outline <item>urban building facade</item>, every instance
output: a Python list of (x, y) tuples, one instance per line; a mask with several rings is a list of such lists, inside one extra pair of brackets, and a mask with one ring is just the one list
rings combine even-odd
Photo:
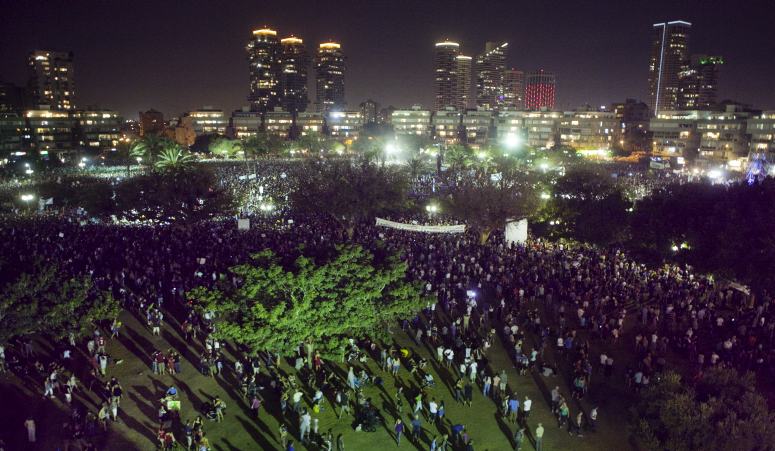
[(524, 78), (524, 71), (517, 71), (512, 68), (511, 70), (505, 70), (503, 74), (503, 100), (502, 109), (511, 109), (522, 110), (523, 108)]
[(320, 44), (317, 56), (315, 60), (316, 68), (316, 74), (317, 102), (316, 100), (317, 111), (326, 113), (334, 111), (339, 111), (343, 110), (346, 104), (345, 99), (345, 57), (342, 52), (340, 44), (332, 42)]
[(427, 110), (423, 110), (421, 105), (415, 103), (410, 110), (395, 110), (392, 114), (392, 122), (395, 134), (400, 135), (414, 134), (426, 137), (430, 137), (431, 133), (431, 111)]
[[(434, 111), (442, 111), (449, 107), (458, 108), (460, 102), (457, 97), (458, 87), (458, 66), (457, 57), (459, 54), (459, 43), (446, 41), (435, 44), (435, 60), (434, 99)], [(470, 73), (470, 59), (469, 61), (469, 75)], [(470, 83), (469, 85), (469, 94), (470, 92)]]
[(308, 70), (310, 62), (310, 58), (301, 39), (292, 36), (281, 40), (282, 51), (279, 63), (280, 79), (281, 102), (283, 110), (293, 113), (305, 111), (309, 103), (308, 94)]
[(139, 112), (139, 132), (141, 137), (149, 133), (163, 133), (165, 129), (163, 114), (155, 109), (152, 109), (144, 112)]
[(436, 111), (432, 116), (431, 121), (433, 128), (433, 137), (451, 143), (458, 139), (461, 125), (461, 113), (452, 107), (448, 107), (445, 111)]
[(487, 42), (485, 52), (477, 57), (476, 66), (476, 106), (492, 110), (497, 110), (504, 107), (505, 94), (504, 93), (504, 73), (506, 70), (507, 49), (508, 43), (499, 44), (495, 42)]
[(550, 110), (554, 109), (555, 93), (555, 77), (554, 73), (541, 70), (527, 73), (526, 78), (524, 96), (524, 105), (526, 110), (538, 110), (545, 107)]
[(648, 98), (647, 103), (653, 116), (662, 111), (671, 111), (679, 108), (680, 86), (680, 74), (684, 70), (688, 54), (689, 35), (691, 27), (690, 23), (683, 21), (675, 21), (673, 22), (654, 24), (652, 34), (649, 67), (648, 90)]
[(40, 105), (48, 105), (53, 110), (75, 110), (77, 107), (74, 80), (73, 52), (58, 52), (42, 50), (37, 50), (29, 54), (28, 61), (29, 82), (28, 86), (31, 102), (36, 107)]
[(472, 57), (461, 54), (455, 57), (456, 64), (456, 68), (454, 90), (454, 95), (453, 99), (455, 103), (455, 108), (459, 111), (464, 111), (470, 107), (471, 95), (471, 83)]
[(360, 109), (361, 115), (364, 124), (377, 123), (378, 119), (379, 104), (370, 99), (365, 102), (363, 102), (359, 105)]
[(249, 64), (250, 86), (250, 93), (247, 97), (252, 109), (258, 111), (266, 111), (280, 105), (281, 83), (279, 70), (280, 66), (279, 58), (281, 46), (275, 30), (265, 28), (253, 31), (253, 35), (247, 46)]
[(720, 72), (723, 62), (721, 56), (696, 55), (692, 55), (680, 75), (679, 108), (684, 110), (703, 109), (707, 109), (715, 106), (718, 101), (718, 93)]

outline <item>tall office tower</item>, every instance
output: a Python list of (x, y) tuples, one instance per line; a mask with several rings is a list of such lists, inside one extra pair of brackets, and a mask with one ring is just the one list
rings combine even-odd
[(458, 66), (457, 60), (459, 44), (446, 40), (445, 42), (437, 43), (436, 48), (435, 62), (434, 111), (442, 111), (449, 107), (457, 108), (459, 103), (457, 99), (457, 92), (458, 86), (457, 82)]
[(701, 109), (705, 109), (709, 108), (717, 103), (720, 72), (723, 62), (721, 56), (696, 55), (692, 55), (688, 63), (680, 75), (680, 83), (679, 108), (683, 110)]
[(38, 105), (49, 105), (52, 110), (76, 110), (76, 100), (74, 82), (73, 52), (56, 52), (41, 50), (37, 50), (29, 54), (29, 63), (28, 67), (29, 79), (28, 87), (32, 98), (32, 103), (36, 109)]
[(512, 69), (503, 72), (503, 88), (504, 92), (503, 97), (503, 107), (521, 110), (523, 109), (524, 72)]
[(320, 44), (317, 57), (315, 58), (316, 68), (316, 77), (317, 99), (316, 104), (318, 112), (329, 112), (342, 110), (346, 104), (345, 97), (344, 75), (346, 58), (341, 51), (340, 44), (332, 42), (328, 42)]
[(470, 107), (471, 91), (471, 79), (472, 57), (460, 54), (456, 58), (456, 67), (454, 97), (455, 108), (459, 111), (464, 111)]
[(144, 136), (149, 133), (162, 133), (165, 128), (163, 117), (163, 113), (154, 109), (139, 112), (140, 137)]
[(275, 106), (281, 106), (281, 78), (279, 61), (281, 52), (281, 46), (276, 31), (265, 28), (253, 32), (253, 36), (248, 43), (247, 49), (249, 56), (250, 92), (248, 99), (251, 104), (251, 109), (255, 111), (272, 111)]
[(555, 77), (554, 73), (539, 70), (527, 74), (526, 78), (524, 100), (525, 109), (530, 110), (537, 110), (543, 107), (550, 109), (554, 109), (555, 86)]
[(682, 21), (654, 24), (652, 38), (649, 71), (648, 104), (653, 115), (660, 111), (677, 109), (679, 105), (680, 73), (684, 70), (688, 54), (689, 33), (692, 24)]
[(499, 45), (495, 42), (487, 42), (485, 52), (477, 57), (476, 66), (476, 103), (477, 107), (483, 107), (489, 109), (499, 109), (503, 107), (504, 93), (503, 75), (506, 69), (507, 43)]
[(309, 103), (308, 94), (308, 70), (310, 62), (310, 58), (301, 39), (291, 36), (280, 41), (283, 49), (281, 54), (279, 63), (281, 83), (281, 103), (284, 111), (295, 113), (305, 111)]

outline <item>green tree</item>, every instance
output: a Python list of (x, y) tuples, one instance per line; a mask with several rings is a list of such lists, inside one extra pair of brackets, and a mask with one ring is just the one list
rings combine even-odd
[(602, 246), (623, 238), (629, 218), (629, 210), (633, 205), (611, 176), (595, 167), (577, 167), (570, 170), (554, 184), (548, 200), (540, 215), (541, 219), (534, 226), (536, 234), (554, 239), (570, 239)]
[(755, 391), (755, 377), (751, 372), (741, 378), (736, 370), (716, 367), (706, 373), (702, 382), (693, 387), (682, 384), (679, 376), (671, 371), (653, 380), (648, 390), (644, 392), (642, 401), (631, 409), (634, 418), (628, 429), (646, 449), (656, 451), (714, 451), (718, 450), (757, 451), (773, 450), (775, 446), (775, 428), (771, 427), (775, 420), (775, 414), (769, 411), (766, 400)]
[(535, 183), (532, 177), (523, 176), (521, 180), (504, 185), (486, 178), (465, 179), (456, 186), (449, 198), (445, 200), (447, 210), (464, 220), (467, 225), (475, 230), (480, 235), (480, 244), (484, 244), (492, 233), (497, 230), (505, 230), (506, 225), (510, 222), (527, 218), (536, 213), (540, 204), (538, 196), (533, 187)]
[(351, 239), (356, 226), (365, 219), (370, 218), (378, 213), (387, 209), (395, 208), (405, 201), (408, 190), (408, 183), (405, 176), (400, 172), (390, 168), (379, 167), (371, 162), (363, 161), (356, 162), (348, 158), (332, 157), (323, 159), (309, 159), (300, 170), (297, 189), (290, 196), (291, 205), (300, 211), (330, 215), (346, 232)]
[(229, 275), (224, 277), (219, 289), (211, 290), (200, 288), (189, 293), (189, 298), (219, 313), (222, 320), (218, 327), (220, 335), (256, 350), (274, 349), (284, 356), (291, 356), (296, 345), (306, 340), (322, 351), (322, 357), (330, 359), (341, 358), (348, 338), (384, 338), (385, 325), (410, 315), (424, 306), (420, 285), (406, 282), (407, 264), (380, 249), (372, 253), (357, 245), (339, 246), (323, 259), (301, 255), (291, 264), (285, 264), (269, 250), (253, 255), (251, 262), (231, 268), (230, 273), (241, 279), (239, 289), (232, 286)]
[(120, 140), (116, 147), (116, 151), (109, 154), (111, 157), (123, 162), (126, 166), (127, 174), (129, 178), (130, 174), (131, 165), (136, 162), (138, 157), (142, 157), (144, 154), (138, 141), (128, 139), (126, 140)]
[(217, 136), (212, 139), (209, 144), (209, 151), (214, 155), (224, 157), (232, 157), (236, 155), (241, 145), (239, 140), (231, 140), (223, 136)]
[[(31, 271), (22, 273), (14, 277), (0, 291), (0, 343), (6, 343), (13, 337), (34, 333), (43, 333), (57, 340), (65, 338), (71, 333), (79, 337), (88, 335), (93, 331), (93, 322), (116, 318), (120, 310), (118, 302), (106, 291), (96, 290), (89, 276), (72, 277), (53, 263), (43, 263), (39, 260)], [(13, 268), (4, 267), (4, 280), (9, 280), (7, 272), (13, 272)]]
[(139, 142), (135, 149), (136, 156), (141, 156), (146, 159), (148, 165), (153, 165), (157, 157), (168, 144), (165, 138), (157, 133), (147, 133)]
[(176, 171), (194, 162), (195, 161), (193, 155), (185, 148), (174, 142), (172, 142), (159, 153), (155, 166), (156, 168), (168, 171)]
[(455, 144), (446, 148), (445, 157), (445, 163), (449, 164), (451, 170), (456, 173), (463, 171), (469, 167), (475, 157), (473, 148), (466, 144)]
[(115, 194), (117, 216), (132, 220), (144, 220), (168, 222), (184, 229), (196, 222), (218, 218), (232, 216), (238, 211), (238, 200), (231, 191), (222, 187), (213, 173), (207, 168), (199, 165), (193, 166), (173, 167), (166, 171), (155, 171), (127, 180), (116, 187)]
[(434, 167), (429, 163), (428, 154), (418, 152), (413, 152), (404, 164), (404, 168), (413, 181), (422, 175), (432, 171)]
[(320, 133), (314, 131), (310, 131), (305, 134), (300, 136), (296, 140), (296, 146), (301, 149), (303, 149), (307, 153), (319, 152), (323, 147), (322, 136)]

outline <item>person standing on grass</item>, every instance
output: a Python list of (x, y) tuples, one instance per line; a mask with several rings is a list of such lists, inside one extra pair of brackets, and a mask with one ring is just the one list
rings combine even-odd
[(286, 442), (288, 433), (288, 429), (286, 425), (282, 424), (278, 429), (280, 437), (280, 441), (282, 444), (283, 448), (287, 447), (286, 446)]
[(417, 440), (419, 440), (419, 439), (421, 432), (421, 422), (420, 417), (419, 415), (415, 415), (412, 420), (411, 423), (412, 428), (411, 433), (413, 438)]
[(591, 410), (589, 415), (590, 423), (590, 432), (595, 433), (596, 433), (596, 427), (597, 413), (598, 407), (596, 406)]
[(542, 439), (544, 432), (544, 428), (543, 428), (541, 423), (539, 423), (536, 432), (535, 441), (536, 439), (536, 451), (542, 451)]
[(583, 413), (584, 412), (580, 411), (577, 416), (575, 426), (572, 431), (568, 431), (570, 436), (575, 431), (578, 437), (584, 437), (581, 433), (581, 427), (583, 419)]
[(468, 382), (465, 387), (465, 403), (470, 407), (472, 406), (473, 388), (470, 382)]
[(530, 398), (526, 396), (524, 401), (523, 404), (523, 420), (526, 424), (529, 417), (530, 412), (532, 404), (532, 400), (530, 400)]
[(400, 446), (401, 436), (404, 430), (404, 426), (402, 420), (399, 418), (397, 418), (395, 424), (394, 428), (396, 436), (397, 442), (397, 446)]
[(340, 433), (337, 437), (337, 451), (345, 451), (345, 447), (343, 439), (343, 434)]
[(29, 416), (25, 422), (24, 423), (25, 428), (27, 429), (28, 436), (28, 440), (31, 444), (36, 442), (36, 426), (32, 416)]
[(514, 437), (515, 444), (513, 449), (515, 450), (513, 451), (520, 451), (521, 449), (522, 443), (524, 439), (524, 429), (523, 427), (521, 428), (517, 428)]

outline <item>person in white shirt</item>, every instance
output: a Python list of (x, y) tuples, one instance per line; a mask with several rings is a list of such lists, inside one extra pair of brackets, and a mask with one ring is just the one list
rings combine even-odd
[(523, 418), (525, 422), (528, 420), (532, 404), (532, 400), (530, 400), (526, 395), (524, 403), (523, 404)]

